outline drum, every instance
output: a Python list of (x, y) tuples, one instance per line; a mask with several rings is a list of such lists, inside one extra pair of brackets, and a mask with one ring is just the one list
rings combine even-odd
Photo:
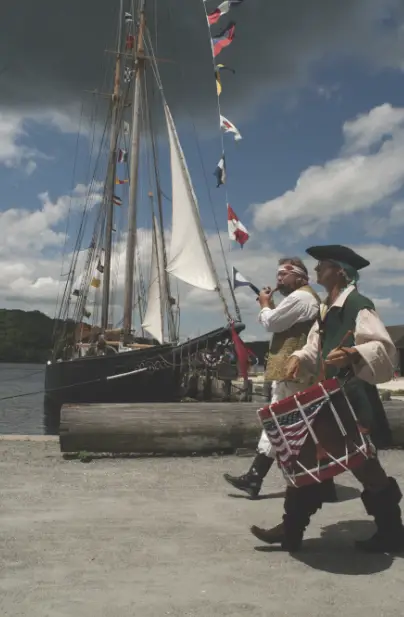
[(366, 458), (372, 457), (375, 451), (368, 432), (359, 423), (354, 409), (338, 379), (332, 378), (318, 383), (301, 392), (258, 410), (257, 414), (271, 443), (275, 447), (278, 463), (288, 483), (297, 487), (326, 480), (362, 464)]

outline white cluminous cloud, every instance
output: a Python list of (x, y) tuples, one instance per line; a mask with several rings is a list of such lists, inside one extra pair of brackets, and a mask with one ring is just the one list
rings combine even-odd
[[(280, 196), (267, 202), (253, 206), (254, 225), (258, 229), (281, 228), (293, 220), (295, 233), (304, 236), (317, 234), (331, 223), (346, 216), (370, 211), (387, 200), (393, 199), (404, 186), (404, 108), (395, 108), (386, 103), (345, 123), (343, 127), (344, 145), (339, 156), (321, 165), (311, 166), (301, 173), (294, 188)], [(387, 216), (392, 218), (395, 225), (403, 223), (400, 206), (387, 211)]]
[[(8, 168), (20, 168), (28, 177), (34, 173), (40, 160), (50, 159), (50, 156), (34, 147), (27, 145), (30, 137), (30, 130), (32, 123), (49, 127), (62, 134), (77, 133), (79, 126), (79, 114), (77, 105), (73, 104), (67, 107), (59, 109), (53, 108), (46, 108), (14, 111), (13, 109), (0, 107), (0, 164)], [(83, 125), (80, 129), (81, 134), (85, 134), (87, 127)]]
[[(12, 209), (1, 214), (0, 224), (1, 244), (8, 242), (7, 249), (0, 253), (0, 307), (42, 310), (51, 316), (55, 315), (55, 304), (62, 291), (66, 279), (61, 277), (62, 252), (65, 240), (64, 233), (58, 230), (64, 226), (68, 212), (70, 197), (62, 196), (52, 201), (46, 192), (39, 196), (39, 207), (33, 211)], [(391, 297), (391, 291), (398, 287), (400, 282), (400, 264), (404, 263), (404, 250), (375, 243), (352, 247), (373, 262), (368, 274), (364, 269), (361, 287), (365, 292), (374, 295), (377, 308), (388, 323), (397, 323), (400, 311), (396, 297)], [(179, 282), (182, 323), (181, 336), (209, 331), (226, 323), (220, 300), (215, 293), (198, 290)], [(260, 243), (258, 238), (250, 249), (247, 243), (242, 251), (237, 249), (225, 254), (230, 268), (232, 264), (259, 287), (266, 285), (274, 285), (278, 259), (283, 255), (265, 241)], [(243, 320), (247, 327), (244, 336), (246, 340), (265, 339), (267, 335), (257, 321), (258, 309), (254, 293), (248, 288), (236, 289), (236, 295), (241, 311)], [(114, 323), (118, 323), (122, 316), (122, 297), (125, 255), (125, 236), (117, 245), (112, 267), (114, 286), (112, 302), (114, 306)], [(208, 243), (228, 300), (232, 306), (225, 273), (218, 234), (208, 234)], [(139, 249), (147, 286), (151, 239), (150, 230), (140, 229), (141, 240)], [(78, 184), (73, 193), (73, 204), (78, 207), (82, 196), (87, 194), (88, 187)], [(385, 296), (381, 294), (376, 282), (390, 277), (390, 287)], [(82, 251), (77, 270), (78, 276), (85, 262), (86, 253)], [(312, 278), (314, 262), (308, 258), (307, 262)], [(177, 284), (173, 281), (173, 295), (177, 296)], [(71, 257), (69, 253), (65, 258), (66, 266)], [(94, 289), (90, 300), (91, 304), (96, 293)], [(50, 248), (54, 252), (49, 256)], [(169, 245), (169, 233), (167, 239)]]

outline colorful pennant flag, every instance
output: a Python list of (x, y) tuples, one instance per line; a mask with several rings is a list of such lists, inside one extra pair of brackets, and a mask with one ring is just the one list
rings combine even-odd
[(227, 205), (228, 223), (228, 228), (229, 238), (234, 241), (238, 242), (242, 248), (249, 238), (249, 233), (245, 227), (240, 221), (235, 213), (229, 204)]
[(255, 357), (255, 354), (249, 349), (246, 346), (239, 336), (234, 327), (234, 322), (231, 325), (232, 336), (232, 340), (234, 345), (235, 352), (237, 357), (240, 375), (245, 379), (249, 378), (248, 377), (249, 357)]
[(98, 278), (93, 278), (91, 282), (91, 286), (97, 289), (99, 288), (101, 284), (101, 280)]
[(133, 79), (132, 78), (134, 71), (128, 67), (125, 67), (124, 74), (124, 83), (131, 83), (129, 82)]
[(233, 133), (234, 135), (234, 139), (237, 141), (242, 139), (242, 137), (240, 133), (233, 123), (224, 117), (225, 116), (220, 115), (220, 124), (221, 128), (226, 132), (224, 133)]
[(217, 37), (213, 37), (212, 40), (213, 56), (215, 57), (220, 54), (223, 49), (230, 45), (233, 40), (235, 36), (235, 23), (231, 21), (226, 28), (217, 35)]
[(83, 316), (87, 318), (89, 318), (91, 316), (91, 312), (87, 311), (89, 310), (84, 309), (83, 312)]
[(217, 8), (208, 14), (208, 21), (210, 25), (214, 24), (218, 22), (221, 16), (228, 13), (231, 7), (241, 4), (243, 0), (226, 0), (220, 4)]
[(129, 179), (121, 180), (118, 178), (116, 178), (115, 183), (117, 185), (121, 185), (125, 184), (129, 182)]
[(239, 287), (249, 286), (258, 296), (260, 292), (259, 288), (254, 285), (249, 281), (233, 266), (232, 269), (232, 285), (234, 290)]
[(126, 38), (125, 50), (131, 50), (134, 48), (134, 44), (135, 38), (133, 35), (129, 35)]
[(102, 275), (104, 272), (104, 267), (99, 260), (96, 268)]
[(128, 158), (128, 153), (126, 150), (120, 149), (118, 151), (118, 156), (117, 161), (118, 163), (127, 162)]
[(126, 24), (132, 23), (133, 21), (133, 17), (131, 13), (127, 12), (125, 12), (125, 20)]
[(78, 289), (74, 289), (74, 291), (72, 293), (73, 296), (79, 297), (80, 295), (80, 290)]
[(215, 75), (217, 90), (217, 94), (219, 97), (222, 91), (222, 87), (221, 80), (220, 71), (225, 69), (231, 71), (234, 75), (235, 71), (234, 70), (227, 66), (222, 64), (218, 64), (215, 68)]
[(130, 133), (130, 126), (128, 122), (124, 121), (124, 133), (125, 135), (129, 135)]
[(214, 173), (217, 179), (217, 187), (219, 187), (224, 184), (225, 184), (226, 180), (226, 169), (225, 158), (224, 154), (223, 154), (218, 164)]
[(115, 205), (120, 206), (122, 205), (122, 199), (115, 195), (114, 194), (112, 200)]

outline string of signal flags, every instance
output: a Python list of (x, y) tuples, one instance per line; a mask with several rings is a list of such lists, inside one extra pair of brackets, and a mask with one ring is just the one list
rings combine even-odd
[(223, 71), (228, 71), (235, 75), (235, 70), (225, 64), (217, 62), (217, 58), (221, 53), (225, 49), (231, 45), (235, 38), (236, 28), (236, 23), (231, 21), (217, 34), (212, 34), (211, 27), (219, 23), (222, 17), (230, 12), (244, 2), (244, 0), (226, 0), (222, 2), (212, 10), (208, 10), (207, 5), (210, 0), (203, 0), (210, 37), (218, 106), (220, 126), (222, 132), (222, 154), (214, 172), (217, 188), (225, 186), (226, 195), (227, 213), (228, 233), (230, 240), (238, 243), (242, 249), (249, 238), (249, 232), (239, 219), (229, 203), (228, 193), (226, 183), (227, 179), (225, 150), (224, 143), (223, 134), (232, 134), (236, 142), (242, 141), (242, 137), (237, 127), (226, 117), (221, 113), (220, 97), (223, 89), (221, 75)]

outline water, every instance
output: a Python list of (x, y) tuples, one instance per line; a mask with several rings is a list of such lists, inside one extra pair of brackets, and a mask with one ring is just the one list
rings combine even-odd
[(0, 434), (23, 434), (30, 435), (45, 434), (43, 418), (44, 411), (44, 393), (37, 394), (5, 400), (1, 398), (31, 392), (44, 391), (45, 366), (37, 364), (16, 364), (0, 363)]

